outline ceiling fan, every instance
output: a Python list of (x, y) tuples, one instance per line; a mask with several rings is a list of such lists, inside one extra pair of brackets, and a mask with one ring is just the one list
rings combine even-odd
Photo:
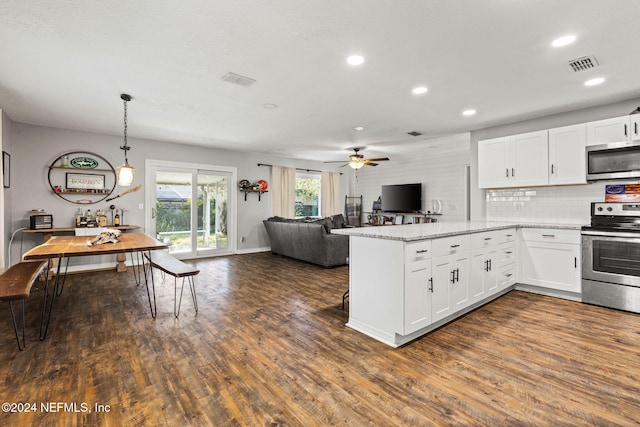
[[(359, 169), (365, 165), (373, 166), (377, 166), (379, 161), (387, 161), (391, 159), (387, 158), (380, 158), (364, 159), (363, 155), (358, 153), (362, 148), (353, 148), (355, 154), (350, 155), (348, 162), (342, 165), (341, 168), (348, 165), (354, 169)], [(343, 161), (328, 161), (327, 163), (337, 163)]]

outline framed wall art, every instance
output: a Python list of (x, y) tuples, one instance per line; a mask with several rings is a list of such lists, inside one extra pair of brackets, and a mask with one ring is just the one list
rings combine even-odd
[(83, 190), (94, 189), (105, 189), (105, 175), (89, 174), (67, 173), (66, 176), (66, 189), (79, 189)]

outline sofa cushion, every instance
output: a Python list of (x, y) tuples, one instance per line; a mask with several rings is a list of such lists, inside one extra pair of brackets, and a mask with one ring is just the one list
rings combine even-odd
[(342, 228), (345, 226), (345, 220), (343, 214), (337, 214), (332, 216), (328, 217), (331, 221), (333, 229), (337, 229)]

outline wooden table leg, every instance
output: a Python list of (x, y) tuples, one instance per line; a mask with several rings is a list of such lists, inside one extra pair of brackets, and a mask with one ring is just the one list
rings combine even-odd
[(127, 271), (127, 267), (125, 263), (126, 259), (126, 253), (117, 253), (116, 256), (117, 265), (116, 270), (118, 272), (123, 272)]
[[(59, 260), (58, 258), (54, 258), (49, 260), (48, 278), (51, 279), (53, 278), (58, 266)], [(43, 242), (46, 242), (53, 237), (53, 232), (42, 232)]]

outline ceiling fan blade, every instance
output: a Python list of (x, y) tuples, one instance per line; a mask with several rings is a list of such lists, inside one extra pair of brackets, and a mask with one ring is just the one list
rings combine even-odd
[(375, 161), (373, 162), (380, 161), (388, 161), (391, 159), (387, 158), (370, 158), (372, 159), (367, 159), (364, 161)]
[(344, 161), (345, 160), (342, 160), (338, 161), (325, 161), (322, 163), (343, 163)]
[(379, 163), (375, 163), (366, 161), (364, 164), (366, 165), (373, 166), (377, 166), (378, 164)]

